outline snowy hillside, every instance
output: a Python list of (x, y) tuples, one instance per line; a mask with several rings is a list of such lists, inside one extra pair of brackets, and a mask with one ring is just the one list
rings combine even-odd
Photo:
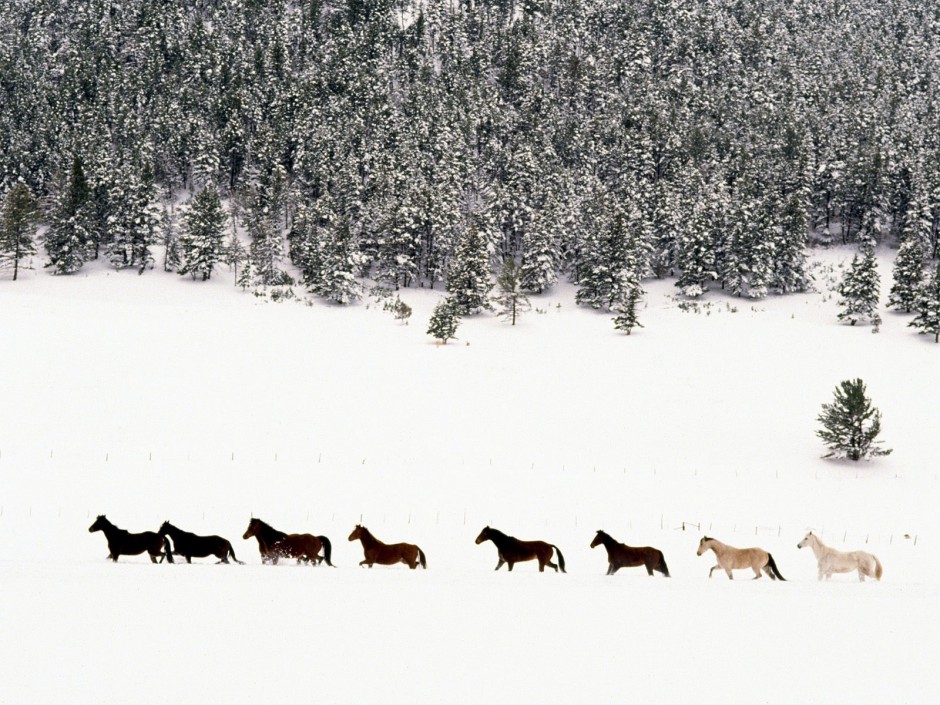
[[(938, 645), (940, 574), (936, 429), (940, 427), (940, 347), (906, 326), (911, 317), (882, 310), (882, 330), (839, 325), (833, 285), (852, 250), (813, 252), (817, 292), (752, 302), (712, 292), (691, 305), (677, 301), (672, 281), (649, 282), (641, 328), (628, 337), (614, 331), (610, 315), (575, 306), (573, 287), (558, 284), (514, 328), (487, 313), (462, 320), (457, 341), (438, 346), (424, 331), (439, 290), (403, 289), (398, 293), (415, 311), (405, 326), (370, 301), (343, 308), (317, 300), (275, 302), (240, 291), (225, 272), (204, 283), (156, 271), (145, 276), (88, 266), (72, 278), (22, 271), (18, 282), (0, 279), (0, 587), (0, 703), (689, 703), (928, 703), (940, 682), (930, 661)], [(166, 519), (192, 532), (227, 536), (245, 566), (151, 565), (144, 556), (109, 563), (104, 536), (86, 530), (100, 512), (130, 531), (154, 530)], [(871, 462), (824, 461), (815, 418), (839, 381), (861, 376), (884, 417), (882, 438), (894, 454)], [(261, 565), (256, 543), (240, 538), (253, 514), (284, 530), (328, 535), (337, 569)], [(761, 545), (773, 554), (787, 583), (706, 577), (714, 560), (694, 555), (703, 532), (738, 546)], [(539, 574), (530, 562), (495, 574), (496, 550), (473, 540), (486, 523), (522, 538), (550, 540), (564, 551), (568, 575)], [(860, 584), (852, 574), (817, 584), (814, 556), (795, 545), (810, 528), (836, 548), (871, 550), (886, 565), (883, 581)], [(650, 579), (638, 568), (605, 578), (606, 556), (588, 545), (600, 527), (624, 543), (661, 547), (674, 577)], [(384, 540), (416, 543), (428, 554), (428, 571), (357, 566), (362, 550), (345, 539), (359, 521)], [(880, 256), (882, 283), (890, 282), (891, 252)]]

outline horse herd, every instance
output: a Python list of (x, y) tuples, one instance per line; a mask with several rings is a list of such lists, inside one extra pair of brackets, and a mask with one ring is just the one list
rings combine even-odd
[[(231, 543), (221, 536), (202, 536), (181, 530), (167, 521), (155, 532), (132, 533), (117, 527), (100, 514), (89, 528), (89, 532), (103, 531), (107, 540), (110, 560), (116, 562), (121, 555), (138, 555), (147, 552), (152, 562), (174, 562), (173, 555), (183, 556), (188, 564), (195, 558), (214, 556), (222, 563), (229, 563), (229, 558), (238, 563)], [(314, 565), (324, 562), (331, 567), (332, 544), (327, 537), (308, 534), (289, 534), (275, 529), (258, 518), (251, 518), (242, 539), (256, 538), (263, 564), (276, 564), (282, 558)], [(488, 526), (476, 538), (476, 545), (490, 540), (498, 550), (497, 571), (505, 564), (511, 572), (516, 563), (537, 559), (540, 573), (547, 567), (566, 573), (565, 560), (557, 545), (542, 541), (523, 541)], [(717, 562), (709, 571), (710, 578), (716, 569), (723, 571), (733, 580), (733, 571), (751, 569), (756, 580), (765, 574), (773, 580), (784, 580), (771, 554), (760, 548), (737, 548), (706, 536), (700, 540), (697, 555), (701, 556), (711, 549)], [(881, 563), (874, 555), (863, 551), (843, 552), (828, 547), (810, 531), (798, 544), (798, 548), (810, 547), (818, 561), (818, 580), (829, 579), (833, 574), (857, 571), (860, 582), (871, 576), (880, 581), (883, 571)], [(359, 566), (406, 564), (410, 569), (427, 568), (426, 555), (417, 545), (406, 543), (387, 544), (374, 537), (366, 527), (357, 523), (347, 540), (361, 542), (364, 557)], [(590, 546), (604, 545), (608, 555), (608, 575), (614, 575), (620, 568), (644, 566), (650, 577), (657, 571), (667, 578), (670, 574), (662, 551), (651, 547), (632, 547), (617, 541), (602, 530), (598, 530)], [(551, 561), (553, 553), (557, 556), (557, 564)]]

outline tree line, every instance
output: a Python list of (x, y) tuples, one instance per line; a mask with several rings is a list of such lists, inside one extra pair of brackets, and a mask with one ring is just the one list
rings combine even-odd
[[(46, 226), (38, 245), (53, 273), (72, 274), (93, 258), (143, 271), (156, 266), (208, 279), (219, 261), (237, 265), (243, 286), (284, 282), (288, 260), (311, 292), (344, 303), (361, 296), (364, 278), (392, 287), (445, 286), (465, 314), (480, 309), (492, 277), (512, 260), (522, 291), (540, 293), (564, 276), (577, 283), (579, 304), (621, 312), (634, 307), (647, 277), (675, 277), (680, 294), (695, 298), (711, 287), (752, 298), (807, 289), (807, 240), (899, 244), (902, 276), (922, 287), (926, 266), (937, 257), (940, 226), (940, 130), (936, 76), (940, 73), (940, 7), (914, 0), (464, 0), (164, 0), (0, 0), (0, 192), (6, 202), (32, 195), (35, 218)], [(4, 254), (18, 264), (23, 250), (10, 255), (11, 229), (4, 228)]]

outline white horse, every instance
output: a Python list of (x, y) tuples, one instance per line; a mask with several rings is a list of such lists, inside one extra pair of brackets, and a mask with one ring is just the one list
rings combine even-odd
[(727, 545), (715, 539), (705, 536), (701, 540), (696, 554), (700, 556), (710, 549), (716, 554), (717, 564), (711, 568), (709, 574), (710, 579), (715, 570), (724, 570), (729, 579), (733, 579), (732, 570), (750, 568), (755, 574), (755, 579), (760, 579), (762, 570), (773, 580), (785, 580), (778, 570), (773, 558), (767, 551), (759, 548), (748, 548), (742, 549)]
[(810, 531), (798, 544), (798, 548), (811, 547), (818, 562), (818, 580), (831, 578), (833, 573), (844, 573), (858, 570), (859, 581), (864, 581), (866, 576), (880, 580), (884, 571), (879, 560), (872, 554), (862, 551), (842, 552), (826, 546), (819, 538)]

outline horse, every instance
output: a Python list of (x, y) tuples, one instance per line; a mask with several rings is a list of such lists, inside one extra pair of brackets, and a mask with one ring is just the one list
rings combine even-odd
[[(564, 557), (556, 545), (540, 541), (523, 541), (503, 533), (486, 525), (474, 542), (480, 544), (490, 539), (497, 547), (499, 559), (495, 569), (498, 570), (504, 563), (508, 564), (508, 570), (511, 572), (515, 563), (530, 560), (537, 559), (539, 563), (539, 571), (543, 572), (546, 565), (554, 569), (557, 574), (559, 567), (562, 573), (566, 573)], [(558, 565), (551, 562), (552, 550), (556, 552), (558, 559)]]
[(174, 554), (184, 556), (187, 563), (191, 564), (193, 557), (205, 557), (213, 555), (220, 559), (220, 563), (228, 563), (229, 555), (236, 563), (244, 564), (235, 557), (232, 545), (228, 540), (218, 536), (201, 536), (184, 531), (165, 521), (161, 526), (158, 533), (163, 536), (168, 536), (172, 541)]
[(113, 562), (117, 562), (120, 555), (138, 555), (145, 552), (149, 554), (152, 563), (162, 562), (164, 555), (168, 563), (173, 563), (169, 541), (158, 533), (150, 532), (132, 533), (117, 527), (107, 519), (105, 515), (99, 515), (87, 531), (91, 532), (102, 531), (106, 537), (110, 553), (109, 557)]
[(348, 538), (350, 542), (360, 540), (364, 553), (364, 559), (359, 565), (367, 565), (370, 569), (377, 563), (381, 565), (392, 565), (400, 562), (408, 565), (413, 571), (420, 564), (423, 569), (427, 569), (427, 563), (425, 555), (419, 547), (413, 544), (404, 543), (386, 544), (375, 538), (367, 528), (358, 523)]
[(830, 579), (833, 573), (844, 573), (857, 570), (860, 583), (864, 581), (866, 576), (880, 580), (883, 573), (883, 568), (877, 557), (872, 554), (862, 551), (842, 552), (826, 546), (811, 530), (796, 546), (801, 549), (807, 546), (812, 548), (818, 563), (818, 580)]
[(654, 574), (654, 570), (658, 571), (666, 577), (670, 576), (662, 551), (652, 547), (632, 547), (618, 542), (602, 530), (598, 530), (595, 537), (590, 545), (591, 549), (602, 544), (607, 549), (609, 566), (606, 575), (614, 575), (621, 567), (635, 567), (643, 565), (651, 578)]
[(733, 579), (732, 570), (750, 568), (755, 572), (755, 579), (760, 579), (762, 570), (772, 579), (785, 580), (778, 570), (774, 560), (770, 553), (759, 548), (748, 548), (742, 549), (730, 546), (710, 537), (704, 536), (700, 541), (697, 555), (701, 556), (709, 549), (715, 552), (717, 559), (717, 564), (710, 569), (709, 578), (711, 578), (714, 570), (721, 569), (725, 571), (729, 579)]
[[(299, 565), (303, 561), (317, 565), (324, 561), (331, 567), (335, 567), (331, 562), (331, 543), (326, 536), (316, 536), (309, 534), (287, 534), (274, 528), (257, 518), (251, 518), (248, 527), (243, 535), (243, 539), (247, 540), (253, 536), (257, 539), (260, 553), (263, 563), (277, 564), (280, 558), (296, 558)], [(318, 555), (321, 548), (325, 551), (323, 556)]]

